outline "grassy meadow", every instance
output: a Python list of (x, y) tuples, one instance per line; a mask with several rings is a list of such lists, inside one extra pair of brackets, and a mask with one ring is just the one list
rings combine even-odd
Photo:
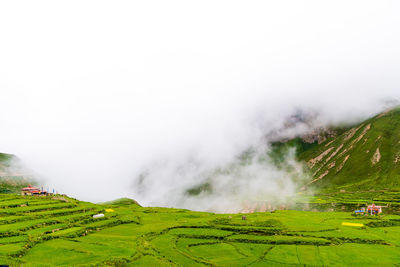
[[(12, 266), (205, 266), (305, 266), (391, 266), (400, 263), (400, 216), (387, 214), (379, 217), (352, 216), (351, 212), (320, 212), (287, 210), (249, 214), (217, 214), (167, 208), (144, 208), (126, 199), (101, 205), (84, 202), (63, 196), (49, 197), (22, 196), (14, 194), (2, 194), (0, 198), (0, 263)], [(345, 226), (341, 223), (362, 223), (362, 227)], [(91, 217), (98, 213), (104, 213), (105, 217), (95, 219)], [(324, 205), (328, 198), (315, 198)]]

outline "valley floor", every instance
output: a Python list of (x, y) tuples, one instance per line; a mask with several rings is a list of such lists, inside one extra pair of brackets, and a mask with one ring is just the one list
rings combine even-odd
[[(144, 208), (133, 203), (123, 202), (106, 205), (100, 205), (79, 201), (66, 197), (33, 197), (5, 194), (0, 196), (0, 263), (12, 266), (194, 266), (200, 265), (227, 266), (392, 266), (400, 263), (400, 215), (389, 215), (378, 217), (353, 217), (350, 212), (281, 211), (247, 214), (244, 221), (241, 214), (216, 214), (164, 208)], [(95, 219), (91, 216), (104, 212), (104, 217)], [(344, 223), (357, 224), (349, 227)]]

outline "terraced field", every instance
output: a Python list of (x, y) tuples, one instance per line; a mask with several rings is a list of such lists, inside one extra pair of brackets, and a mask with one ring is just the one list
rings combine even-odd
[[(131, 201), (122, 201), (101, 205), (83, 202), (67, 197), (30, 197), (6, 194), (0, 196), (0, 263), (15, 266), (131, 266), (137, 265), (152, 266), (198, 266), (202, 265), (221, 266), (297, 266), (301, 265), (326, 266), (363, 266), (367, 265), (384, 266), (392, 266), (400, 262), (400, 216), (392, 215), (377, 217), (355, 217), (347, 212), (324, 212), (282, 211), (248, 214), (244, 221), (241, 214), (226, 215), (165, 208), (143, 208)], [(342, 222), (363, 224), (363, 227), (343, 226)], [(95, 219), (91, 216), (98, 213), (104, 213), (105, 217)]]
[(320, 193), (314, 196), (310, 196), (304, 195), (302, 198), (302, 193), (299, 193), (295, 204), (291, 206), (291, 209), (303, 210), (326, 211), (345, 211), (349, 212), (364, 207), (368, 204), (374, 203), (385, 207), (385, 213), (400, 215), (400, 192), (392, 190), (379, 190), (377, 191), (352, 191), (340, 192), (340, 191), (324, 193)]
[(31, 252), (32, 248), (36, 248), (40, 244), (46, 243), (51, 240), (70, 238), (85, 236), (93, 232), (110, 227), (126, 223), (138, 223), (134, 216), (121, 216), (117, 213), (113, 212), (106, 213), (105, 217), (96, 219), (92, 218), (93, 215), (104, 211), (104, 206), (97, 205), (90, 203), (78, 201), (71, 198), (58, 196), (54, 197), (42, 197), (22, 196), (10, 194), (0, 195), (0, 255), (1, 263), (5, 263), (16, 266), (21, 265), (25, 266), (28, 265), (39, 266), (47, 260), (41, 259), (36, 262), (24, 262), (27, 253)]

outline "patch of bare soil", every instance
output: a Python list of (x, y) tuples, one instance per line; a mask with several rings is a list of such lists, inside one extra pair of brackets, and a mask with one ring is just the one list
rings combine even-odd
[(58, 197), (52, 197), (53, 200), (59, 200), (65, 202), (69, 202), (69, 200), (63, 197), (56, 196)]
[(328, 169), (329, 169), (333, 168), (336, 164), (336, 162), (334, 161), (328, 165)]
[(312, 176), (315, 177), (317, 173), (321, 170), (324, 165), (321, 166), (314, 172)]
[(338, 156), (339, 157), (341, 157), (352, 149), (354, 146), (356, 144), (362, 139), (371, 127), (371, 124), (368, 124), (363, 130), (361, 134), (355, 139), (351, 142), (350, 146), (342, 151)]
[(359, 127), (350, 129), (350, 130), (346, 132), (346, 136), (344, 137), (344, 141), (347, 141), (353, 137), (356, 133), (362, 126), (361, 124)]
[(361, 134), (354, 140), (353, 141), (351, 144), (351, 146), (352, 146), (358, 143), (365, 135), (371, 127), (371, 124), (368, 124), (363, 130)]
[(341, 157), (353, 148), (351, 145), (350, 147), (345, 149), (339, 154), (337, 158), (340, 158)]
[(316, 182), (316, 181), (320, 180), (325, 177), (325, 176), (329, 174), (329, 171), (327, 170), (317, 178), (312, 181), (307, 185), (309, 185)]
[(372, 158), (371, 159), (372, 164), (374, 165), (378, 163), (379, 163), (379, 162), (381, 158), (381, 156), (379, 148), (378, 147)]
[(340, 166), (336, 169), (336, 172), (338, 172), (342, 169), (349, 158), (351, 156), (347, 155), (344, 159)]
[(331, 141), (326, 144), (325, 143), (325, 147), (327, 147), (335, 141), (336, 140), (333, 140)]
[(345, 145), (341, 144), (330, 156), (326, 159), (326, 162), (330, 162), (328, 161), (335, 156), (343, 147)]
[(396, 165), (399, 161), (400, 163), (400, 154), (398, 153), (395, 158), (394, 162)]
[(315, 158), (312, 159), (308, 161), (308, 165), (311, 169), (312, 168), (318, 163), (327, 155), (335, 148), (333, 147), (331, 147), (325, 151)]

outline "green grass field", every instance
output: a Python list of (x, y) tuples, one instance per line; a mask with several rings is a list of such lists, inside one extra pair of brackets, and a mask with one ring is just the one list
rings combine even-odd
[[(246, 220), (242, 219), (243, 214), (216, 214), (176, 209), (160, 208), (144, 208), (126, 199), (101, 205), (83, 202), (67, 197), (34, 197), (4, 194), (0, 196), (0, 263), (12, 266), (200, 266), (205, 265), (216, 266), (392, 266), (400, 263), (400, 215), (389, 214), (378, 217), (355, 217), (349, 212), (282, 211), (246, 214)], [(326, 196), (315, 197), (314, 201), (326, 204), (330, 199)], [(365, 227), (342, 226), (342, 222), (359, 223)], [(95, 219), (91, 217), (98, 213), (104, 213), (106, 217)], [(349, 195), (343, 194), (343, 199), (349, 199)], [(108, 213), (104, 209), (113, 209)], [(336, 194), (335, 201), (340, 198)]]

